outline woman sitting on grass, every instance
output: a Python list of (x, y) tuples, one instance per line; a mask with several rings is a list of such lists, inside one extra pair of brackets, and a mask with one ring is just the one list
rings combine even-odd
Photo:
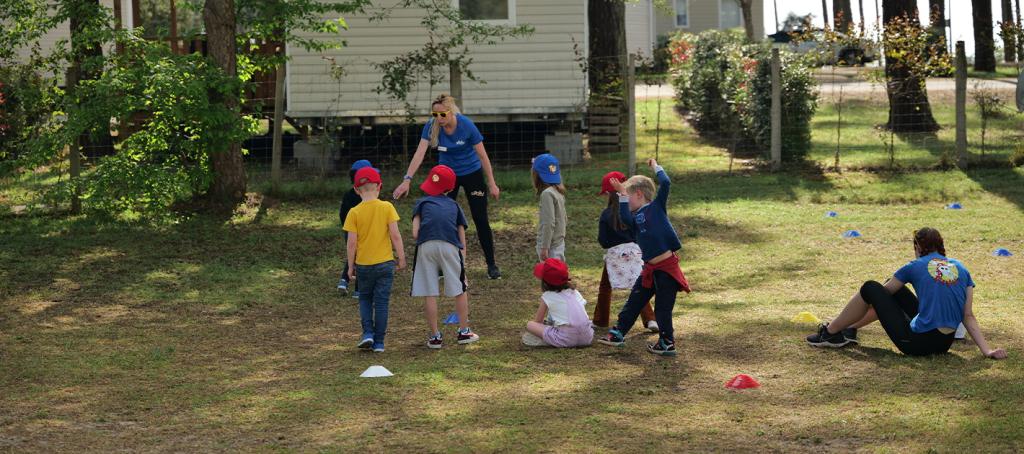
[[(958, 325), (962, 322), (982, 353), (988, 358), (1005, 359), (1008, 353), (1003, 349), (993, 349), (989, 347), (972, 312), (973, 293), (975, 285), (968, 271), (958, 260), (946, 257), (942, 236), (936, 229), (926, 227), (914, 232), (914, 247), (917, 258), (903, 266), (884, 285), (874, 281), (866, 282), (838, 316), (830, 323), (821, 325), (818, 332), (805, 338), (811, 346), (837, 348), (856, 342), (856, 329), (878, 320), (892, 341), (901, 352), (908, 355), (921, 356), (947, 352), (954, 341), (954, 334)], [(911, 283), (917, 293), (917, 298), (906, 286)]]

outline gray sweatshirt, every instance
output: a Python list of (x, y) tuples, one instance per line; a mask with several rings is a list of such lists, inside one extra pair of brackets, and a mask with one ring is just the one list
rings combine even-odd
[(566, 218), (565, 197), (553, 187), (547, 187), (540, 195), (539, 227), (537, 241), (538, 248), (550, 248), (564, 243), (567, 223)]

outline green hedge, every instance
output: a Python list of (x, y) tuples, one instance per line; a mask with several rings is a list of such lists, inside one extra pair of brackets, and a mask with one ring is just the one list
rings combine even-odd
[[(736, 140), (736, 146), (741, 149), (753, 148), (767, 157), (770, 150), (770, 118), (771, 106), (770, 47), (765, 44), (743, 44), (742, 34), (712, 30), (697, 35), (682, 33), (673, 36), (669, 45), (672, 83), (676, 90), (678, 104), (688, 112), (693, 126), (702, 136), (712, 139)], [(803, 57), (787, 52), (782, 52), (782, 123), (783, 159), (787, 161), (803, 160), (810, 148), (810, 121), (817, 106), (816, 84), (812, 77), (810, 64)]]

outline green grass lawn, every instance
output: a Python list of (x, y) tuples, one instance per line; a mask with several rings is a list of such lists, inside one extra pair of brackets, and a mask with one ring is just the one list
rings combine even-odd
[[(838, 142), (840, 166), (844, 168), (888, 168), (890, 159), (884, 144), (891, 139), (882, 128), (888, 120), (888, 107), (884, 99), (877, 101), (855, 99), (843, 101), (841, 124), (837, 104), (831, 100), (821, 102), (818, 112), (812, 121), (812, 147), (809, 159), (829, 167), (833, 166)], [(986, 127), (984, 148), (982, 148), (981, 117), (969, 94), (967, 122), (969, 160), (974, 163), (984, 163), (988, 165), (1004, 165), (1024, 140), (1024, 116), (1008, 108), (997, 118), (990, 119)], [(955, 157), (955, 110), (952, 103), (944, 100), (932, 104), (933, 113), (941, 129), (933, 134), (896, 134), (893, 139), (896, 166), (915, 168), (936, 167), (943, 154)]]
[[(265, 199), (229, 219), (201, 215), (166, 225), (119, 224), (85, 218), (8, 214), (10, 206), (46, 181), (2, 181), (0, 197), (0, 451), (400, 451), (662, 451), (1018, 451), (1024, 449), (1024, 321), (1020, 298), (1024, 291), (1024, 210), (1024, 173), (1019, 169), (900, 173), (847, 171), (843, 173), (728, 171), (729, 161), (723, 151), (694, 138), (665, 104), (659, 155), (673, 178), (670, 213), (684, 246), (680, 256), (695, 293), (679, 298), (674, 317), (680, 356), (660, 359), (643, 351), (654, 336), (634, 330), (622, 349), (532, 350), (518, 344), (523, 325), (536, 309), (540, 291), (531, 271), (537, 207), (525, 171), (509, 170), (498, 173), (504, 193), (491, 209), (504, 280), (488, 281), (472, 229), (469, 262), (471, 321), (482, 340), (472, 345), (428, 351), (421, 301), (408, 296), (411, 273), (399, 272), (393, 294), (387, 352), (377, 355), (355, 350), (359, 324), (356, 301), (335, 294), (342, 246), (336, 212), (342, 181), (292, 182), (275, 200)], [(800, 310), (831, 318), (864, 279), (884, 279), (912, 257), (911, 231), (927, 224), (943, 231), (950, 255), (964, 260), (977, 284), (975, 311), (991, 344), (1009, 349), (1010, 359), (999, 362), (983, 358), (971, 343), (957, 344), (950, 355), (919, 359), (899, 355), (877, 324), (861, 331), (861, 346), (828, 352), (807, 347), (802, 338), (815, 328), (789, 322)], [(594, 195), (600, 174), (625, 165), (620, 155), (565, 169), (569, 190), (568, 260), (583, 296), (595, 301), (602, 252), (596, 242), (597, 216), (605, 202)], [(749, 373), (763, 384), (758, 390), (726, 391), (723, 384), (736, 373)], [(374, 363), (388, 367), (396, 376), (384, 379), (359, 379), (358, 374)], [(655, 136), (648, 125), (639, 137), (641, 159), (651, 155)], [(408, 235), (411, 201), (398, 202), (403, 234)], [(847, 229), (860, 229), (864, 238), (844, 241), (839, 235)], [(997, 246), (1018, 254), (1008, 258), (990, 256)], [(962, 202), (964, 211), (942, 209), (952, 201)], [(865, 144), (862, 163), (877, 160)], [(612, 309), (616, 312), (627, 294), (619, 291)], [(827, 153), (815, 151), (814, 159), (828, 163)], [(446, 298), (440, 313), (454, 310)]]

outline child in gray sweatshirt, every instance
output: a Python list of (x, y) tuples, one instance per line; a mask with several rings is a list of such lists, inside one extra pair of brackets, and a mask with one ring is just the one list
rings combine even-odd
[(531, 171), (533, 185), (540, 198), (539, 223), (537, 243), (538, 260), (542, 262), (549, 258), (556, 258), (565, 262), (565, 241), (566, 225), (565, 188), (562, 182), (558, 160), (552, 154), (543, 154), (535, 157)]

